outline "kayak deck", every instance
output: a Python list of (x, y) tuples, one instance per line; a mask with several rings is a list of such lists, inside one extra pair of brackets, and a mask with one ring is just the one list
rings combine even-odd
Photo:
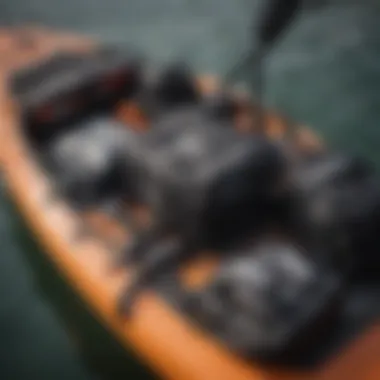
[[(169, 303), (155, 292), (147, 290), (138, 301), (132, 317), (127, 321), (120, 320), (115, 311), (116, 300), (128, 279), (128, 272), (121, 270), (117, 273), (111, 271), (112, 248), (105, 244), (102, 235), (110, 240), (123, 239), (128, 236), (127, 232), (106, 217), (96, 213), (86, 216), (86, 220), (99, 231), (99, 237), (78, 236), (82, 220), (54, 191), (54, 185), (43, 170), (20, 127), (20, 117), (17, 106), (10, 98), (5, 82), (14, 70), (46, 57), (55, 51), (65, 49), (90, 49), (94, 46), (91, 41), (74, 36), (37, 30), (28, 33), (29, 43), (15, 45), (11, 38), (21, 31), (0, 32), (0, 52), (9, 49), (7, 62), (2, 65), (0, 103), (2, 118), (0, 125), (1, 142), (0, 151), (2, 164), (8, 189), (27, 222), (45, 249), (46, 253), (93, 311), (126, 347), (131, 347), (158, 373), (166, 379), (197, 380), (205, 379), (218, 380), (284, 380), (289, 379), (374, 380), (380, 378), (380, 326), (374, 326), (336, 355), (330, 358), (320, 367), (310, 372), (291, 372), (254, 365), (234, 356), (214, 339), (189, 322)], [(202, 259), (184, 270), (184, 282), (195, 286), (208, 278), (215, 263), (212, 259)], [(282, 137), (286, 125), (274, 116), (268, 115), (268, 132), (275, 137)], [(120, 107), (119, 118), (144, 124), (136, 113), (131, 113), (131, 104)], [(213, 82), (202, 81), (205, 90), (209, 89)], [(300, 130), (306, 139), (310, 137), (304, 130)], [(20, 35), (25, 36), (25, 29)]]

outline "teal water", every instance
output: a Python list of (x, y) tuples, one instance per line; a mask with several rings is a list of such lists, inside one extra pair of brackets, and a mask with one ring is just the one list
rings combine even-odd
[[(267, 59), (266, 77), (268, 85), (265, 101), (295, 119), (310, 125), (323, 136), (330, 145), (363, 154), (380, 166), (380, 4), (378, 0), (331, 0), (305, 10)], [(195, 69), (224, 75), (249, 46), (249, 25), (253, 11), (260, 3), (252, 0), (54, 0), (10, 0), (0, 2), (0, 26), (27, 23), (38, 23), (87, 33), (105, 41), (131, 44), (141, 48), (155, 60), (184, 59), (189, 60)], [(36, 377), (51, 379), (89, 379), (106, 373), (89, 362), (75, 342), (75, 333), (67, 329), (67, 319), (73, 318), (74, 310), (65, 303), (67, 297), (51, 289), (55, 287), (48, 275), (49, 269), (29, 258), (36, 248), (27, 238), (1, 187), (0, 196), (0, 300), (0, 379), (27, 379)], [(113, 357), (119, 355), (116, 348), (111, 350), (99, 338), (89, 345), (96, 346), (91, 356), (98, 363), (105, 357), (114, 367)], [(135, 368), (130, 360), (129, 377), (135, 379), (148, 377)], [(250, 72), (240, 72), (240, 80), (248, 80)], [(115, 371), (105, 377), (114, 378), (118, 375)]]

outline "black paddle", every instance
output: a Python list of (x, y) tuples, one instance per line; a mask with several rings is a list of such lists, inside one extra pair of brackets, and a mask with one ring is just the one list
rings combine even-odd
[[(249, 65), (253, 67), (256, 71), (254, 77), (254, 82), (251, 86), (255, 89), (258, 105), (263, 101), (263, 62), (265, 55), (272, 47), (293, 19), (298, 9), (300, 8), (301, 0), (265, 0), (263, 13), (261, 13), (257, 28), (255, 26), (254, 31), (257, 41), (257, 47), (254, 51), (250, 50), (240, 63), (233, 68), (231, 72), (227, 76), (227, 81), (235, 76), (236, 72)], [(259, 127), (262, 123), (262, 111), (257, 112), (257, 124)]]
[(263, 13), (258, 25), (257, 37), (259, 44), (264, 48), (270, 48), (292, 20), (300, 6), (301, 2), (300, 0), (266, 0), (266, 2)]

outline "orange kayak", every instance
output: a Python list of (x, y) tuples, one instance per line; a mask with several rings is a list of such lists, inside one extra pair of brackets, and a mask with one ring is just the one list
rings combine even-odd
[[(0, 160), (9, 193), (14, 200), (24, 219), (42, 246), (47, 257), (57, 268), (69, 284), (98, 319), (126, 349), (132, 348), (141, 359), (155, 372), (164, 379), (179, 380), (330, 380), (380, 380), (380, 326), (373, 325), (313, 370), (303, 371), (290, 371), (278, 368), (268, 368), (255, 363), (248, 362), (234, 355), (204, 331), (192, 324), (159, 295), (147, 290), (138, 301), (132, 318), (124, 321), (116, 315), (115, 308), (117, 298), (128, 279), (129, 271), (113, 273), (109, 270), (112, 247), (104, 243), (106, 239), (121, 243), (128, 238), (128, 231), (96, 210), (92, 213), (80, 216), (62, 199), (54, 194), (54, 188), (38, 161), (29, 141), (21, 126), (20, 110), (7, 85), (12, 74), (37, 62), (45, 60), (55, 52), (68, 51), (84, 54), (96, 48), (96, 44), (83, 37), (36, 28), (5, 30), (0, 31), (0, 106), (1, 110), (0, 133)], [(197, 286), (210, 275), (215, 263), (204, 255), (204, 259), (196, 261), (183, 270), (183, 282), (189, 286)], [(139, 110), (131, 104), (120, 102), (115, 117), (141, 128), (148, 125)], [(287, 122), (269, 111), (266, 115), (266, 132), (274, 138), (282, 138), (286, 132)], [(320, 148), (320, 141), (306, 128), (299, 127), (293, 136), (295, 143), (304, 149)], [(248, 105), (242, 96), (242, 111), (236, 121), (237, 126), (243, 130), (247, 127)], [(80, 227), (82, 219), (99, 235), (78, 237), (76, 232)], [(208, 76), (198, 80), (201, 91), (211, 91), (218, 84)]]

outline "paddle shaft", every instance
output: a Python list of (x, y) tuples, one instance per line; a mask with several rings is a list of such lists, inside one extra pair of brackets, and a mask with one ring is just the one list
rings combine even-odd
[[(264, 8), (260, 16), (257, 27), (253, 28), (253, 32), (256, 36), (257, 45), (255, 49), (251, 49), (242, 61), (236, 66), (232, 70), (227, 76), (227, 80), (233, 76), (238, 69), (242, 69), (246, 66), (254, 66), (254, 74), (249, 84), (255, 90), (258, 106), (263, 102), (265, 85), (263, 76), (264, 72), (264, 60), (266, 55), (281, 34), (293, 19), (300, 5), (301, 0), (265, 0)], [(263, 116), (262, 107), (258, 107), (256, 114), (256, 128), (263, 129)]]

